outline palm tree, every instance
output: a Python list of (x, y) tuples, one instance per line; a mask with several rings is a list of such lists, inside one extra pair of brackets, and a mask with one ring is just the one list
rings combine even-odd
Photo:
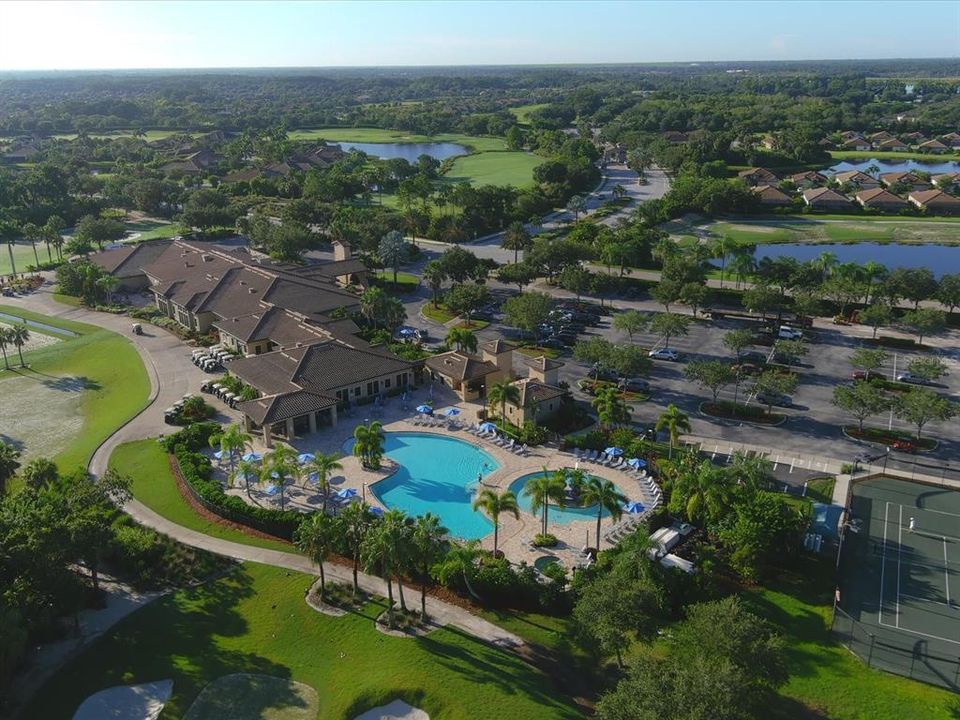
[(612, 386), (599, 388), (591, 404), (597, 412), (601, 426), (608, 428), (618, 425), (629, 423), (631, 415), (629, 406), (623, 401), (619, 390)]
[(434, 568), (435, 575), (441, 584), (449, 586), (455, 577), (462, 578), (464, 585), (471, 596), (482, 603), (482, 598), (476, 593), (471, 583), (476, 567), (477, 560), (480, 555), (479, 542), (474, 540), (463, 544), (453, 543), (450, 548)]
[(318, 489), (323, 495), (323, 499), (322, 512), (326, 514), (328, 502), (328, 497), (330, 489), (330, 476), (333, 471), (342, 469), (342, 465), (338, 461), (338, 455), (332, 453), (326, 454), (317, 452), (313, 460), (306, 464), (305, 470), (307, 474), (315, 473), (317, 476), (317, 485)]
[(421, 575), (421, 620), (426, 621), (426, 590), (430, 575), (430, 569), (440, 556), (444, 545), (444, 538), (449, 532), (447, 528), (442, 525), (439, 517), (429, 512), (416, 518), (413, 528), (411, 539), (411, 548)]
[(402, 234), (399, 231), (393, 230), (384, 235), (379, 244), (377, 253), (380, 260), (383, 264), (392, 268), (393, 274), (393, 283), (396, 287), (399, 264), (407, 257), (407, 244)]
[(469, 353), (476, 353), (478, 346), (478, 339), (474, 332), (466, 328), (454, 327), (447, 333), (446, 342), (448, 345), (455, 344), (458, 351), (465, 351)]
[(384, 514), (382, 525), (391, 543), (393, 555), (391, 563), (398, 587), (398, 594), (402, 611), (407, 612), (402, 582), (402, 575), (411, 555), (410, 551), (412, 524), (412, 519), (407, 517), (406, 513), (398, 508), (392, 508)]
[(622, 515), (622, 508), (627, 499), (612, 481), (591, 476), (584, 485), (581, 497), (584, 505), (598, 504), (596, 524), (596, 547), (599, 552), (600, 545), (600, 536), (602, 513), (605, 508), (614, 520), (618, 521)]
[(236, 456), (242, 454), (242, 451), (248, 447), (252, 441), (251, 435), (245, 432), (239, 424), (232, 424), (218, 434), (211, 435), (209, 440), (211, 447), (218, 446), (222, 456), (227, 456), (229, 459), (230, 471), (232, 476), (236, 463)]
[(337, 529), (335, 521), (325, 513), (314, 512), (302, 521), (297, 528), (294, 539), (297, 547), (318, 565), (320, 573), (320, 599), (323, 600), (325, 596), (325, 579), (324, 562), (332, 550), (337, 537)]
[(300, 470), (296, 460), (296, 455), (293, 449), (285, 445), (280, 445), (269, 455), (263, 458), (261, 463), (260, 480), (266, 483), (271, 482), (277, 486), (280, 492), (281, 509), (285, 508), (285, 488), (289, 481), (295, 478)]
[(532, 239), (529, 233), (522, 222), (518, 221), (513, 221), (507, 228), (504, 233), (501, 248), (514, 251), (514, 264), (518, 262), (519, 251), (523, 250), (525, 252), (530, 246)]
[(22, 348), (30, 340), (30, 332), (25, 324), (15, 324), (8, 331), (9, 340), (17, 349), (19, 356), (21, 367), (25, 367), (25, 364), (22, 352)]
[(542, 510), (541, 525), (541, 534), (546, 534), (548, 527), (548, 514), (550, 501), (562, 502), (566, 485), (564, 471), (556, 471), (552, 473), (545, 467), (543, 467), (543, 474), (534, 476), (528, 480), (523, 489), (523, 494), (531, 499), (531, 510), (534, 514)]
[(585, 212), (586, 208), (586, 201), (581, 195), (573, 195), (568, 201), (566, 207), (567, 211), (574, 213), (575, 217), (575, 222), (577, 222), (581, 213)]
[(39, 257), (37, 250), (36, 243), (40, 233), (39, 228), (32, 223), (27, 222), (23, 227), (22, 230), (23, 237), (31, 244), (35, 257), (36, 267), (39, 271), (40, 264)]
[(503, 513), (511, 514), (519, 520), (519, 508), (515, 494), (509, 490), (498, 495), (494, 490), (487, 488), (479, 492), (473, 503), (473, 510), (481, 509), (489, 516), (494, 525), (494, 534), (493, 555), (497, 557), (498, 547), (499, 516)]
[(505, 429), (506, 417), (506, 406), (508, 403), (516, 405), (520, 402), (520, 392), (519, 388), (508, 380), (503, 380), (490, 386), (488, 390), (488, 398), (490, 403), (495, 405), (499, 403), (501, 410), (500, 416), (501, 424), (501, 429)]
[(671, 403), (667, 408), (665, 412), (658, 417), (655, 427), (656, 431), (666, 430), (669, 432), (670, 442), (668, 458), (672, 460), (672, 450), (677, 441), (680, 432), (690, 433), (690, 425), (688, 416)]
[(353, 564), (353, 590), (354, 598), (359, 593), (358, 580), (358, 570), (361, 557), (361, 550), (367, 534), (375, 519), (368, 504), (363, 502), (349, 504), (337, 514), (337, 519), (340, 529), (340, 534), (352, 558)]
[(831, 272), (839, 263), (838, 257), (835, 253), (827, 251), (823, 251), (813, 260), (812, 264), (815, 269), (819, 273), (821, 282), (825, 280), (831, 273)]
[(249, 496), (250, 485), (249, 481), (251, 477), (258, 477), (259, 469), (256, 463), (241, 459), (237, 464), (234, 479), (238, 474), (243, 477), (245, 490)]
[(732, 269), (736, 279), (736, 286), (738, 290), (742, 282), (752, 275), (756, 270), (756, 261), (754, 257), (755, 246), (741, 246), (734, 250), (731, 262)]
[(379, 571), (387, 585), (388, 609), (387, 607), (388, 621), (391, 628), (394, 624), (394, 604), (392, 578), (393, 571), (392, 562), (394, 556), (393, 543), (384, 522), (379, 522), (368, 530), (362, 543), (361, 552), (366, 570), (374, 572)]
[(10, 329), (0, 325), (0, 351), (2, 353), (6, 370), (10, 369), (6, 348), (11, 341), (10, 334)]
[(446, 277), (446, 273), (440, 261), (436, 260), (432, 260), (427, 262), (422, 271), (422, 275), (423, 279), (431, 289), (432, 293), (432, 299), (434, 307), (438, 307), (439, 294)]
[(379, 469), (383, 451), (384, 436), (382, 426), (378, 420), (371, 423), (357, 426), (354, 431), (355, 441), (353, 451), (354, 456), (360, 457), (363, 467), (371, 469)]
[(725, 268), (727, 257), (729, 253), (729, 240), (726, 235), (721, 235), (713, 240), (710, 246), (711, 252), (715, 257), (719, 257), (721, 261), (721, 270), (720, 287), (722, 290), (725, 277)]
[(707, 460), (700, 463), (694, 472), (682, 474), (677, 490), (682, 490), (687, 499), (684, 509), (690, 522), (705, 521), (721, 514), (729, 502), (731, 494), (730, 482), (731, 472), (729, 468), (721, 468)]
[(18, 460), (20, 453), (13, 445), (0, 441), (0, 496), (5, 492), (6, 484), (14, 475), (20, 464)]

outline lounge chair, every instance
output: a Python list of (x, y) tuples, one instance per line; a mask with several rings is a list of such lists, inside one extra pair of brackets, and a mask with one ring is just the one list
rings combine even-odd
[(515, 439), (511, 438), (509, 438), (504, 446), (506, 449), (511, 450), (513, 449), (516, 443), (515, 444)]
[(595, 462), (601, 465), (605, 465), (609, 462), (610, 458), (605, 452), (601, 452)]
[(615, 469), (620, 468), (623, 464), (623, 459), (619, 457), (615, 457), (608, 467)]
[(572, 451), (573, 456), (578, 459), (582, 458), (582, 452), (580, 448), (576, 447), (574, 447)]
[(590, 462), (595, 462), (599, 456), (600, 453), (596, 450), (590, 450), (588, 454), (586, 455), (584, 459)]

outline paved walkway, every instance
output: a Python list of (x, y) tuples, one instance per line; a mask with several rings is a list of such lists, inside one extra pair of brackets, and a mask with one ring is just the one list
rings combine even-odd
[[(89, 464), (89, 471), (96, 476), (105, 472), (111, 452), (121, 443), (154, 437), (170, 429), (163, 421), (163, 411), (188, 392), (196, 392), (201, 382), (210, 376), (193, 365), (185, 345), (170, 333), (150, 325), (144, 325), (145, 335), (132, 336), (129, 318), (61, 304), (53, 299), (51, 283), (47, 283), (38, 291), (23, 298), (4, 298), (3, 303), (25, 308), (36, 312), (103, 327), (129, 337), (142, 358), (151, 380), (150, 405), (135, 418), (120, 428), (97, 449)], [(255, 547), (211, 537), (171, 522), (138, 501), (132, 499), (123, 509), (136, 521), (169, 536), (182, 543), (242, 561), (258, 562), (314, 575), (319, 574), (316, 565), (301, 555)], [(427, 610), (437, 624), (454, 626), (482, 640), (506, 647), (522, 646), (523, 640), (459, 607), (428, 597)], [(385, 586), (380, 578), (361, 573), (360, 584), (365, 591), (385, 595)], [(331, 564), (326, 567), (327, 577), (335, 581), (352, 582), (352, 569)]]

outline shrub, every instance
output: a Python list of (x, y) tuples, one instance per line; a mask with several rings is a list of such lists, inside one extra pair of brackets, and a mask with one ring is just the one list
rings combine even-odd
[(534, 538), (533, 543), (535, 547), (555, 547), (558, 543), (558, 539), (552, 533), (538, 533)]
[(198, 451), (209, 446), (209, 438), (222, 430), (217, 423), (209, 422), (201, 422), (191, 424), (173, 434), (162, 439), (161, 443), (168, 453), (173, 453), (176, 445), (182, 445), (188, 450), (194, 452)]

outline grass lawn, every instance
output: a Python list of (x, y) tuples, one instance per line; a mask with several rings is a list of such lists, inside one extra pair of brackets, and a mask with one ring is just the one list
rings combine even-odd
[[(4, 399), (0, 407), (0, 424), (8, 439), (24, 443), (24, 458), (41, 455), (52, 458), (63, 470), (86, 465), (95, 449), (122, 424), (140, 412), (146, 404), (151, 384), (138, 354), (127, 339), (115, 333), (89, 325), (62, 320), (7, 306), (0, 306), (2, 312), (75, 332), (78, 337), (63, 337), (62, 341), (25, 354), (29, 369), (0, 372), (0, 391)], [(2, 420), (8, 413), (10, 422)]]
[(188, 528), (211, 536), (238, 543), (288, 552), (295, 552), (291, 545), (282, 542), (255, 537), (229, 527), (212, 522), (198, 515), (184, 499), (177, 488), (164, 450), (153, 438), (119, 445), (114, 451), (110, 459), (110, 467), (132, 478), (132, 492), (135, 498), (151, 509), (171, 521)]
[(521, 188), (529, 187), (534, 184), (532, 171), (545, 160), (543, 158), (524, 152), (485, 152), (462, 157), (456, 159), (451, 169), (444, 177), (446, 182), (457, 183), (466, 181), (475, 186), (490, 185), (510, 185)]
[(135, 241), (140, 242), (150, 240), (165, 238), (169, 238), (183, 233), (183, 227), (178, 223), (168, 223), (149, 220), (143, 220), (124, 224), (128, 232), (136, 234)]
[[(36, 260), (32, 246), (28, 243), (16, 243), (13, 247), (13, 260), (18, 274), (23, 273), (27, 271), (27, 265), (36, 265)], [(0, 276), (4, 275), (8, 275), (13, 272), (10, 260), (10, 255), (9, 246), (5, 242), (0, 244)], [(45, 244), (38, 243), (37, 250), (41, 262), (46, 262), (47, 260)]]
[(369, 708), (399, 698), (424, 709), (432, 718), (454, 720), (500, 718), (548, 719), (581, 717), (546, 677), (512, 655), (478, 642), (458, 631), (444, 628), (419, 639), (387, 637), (374, 629), (374, 620), (385, 608), (379, 599), (344, 617), (332, 618), (310, 609), (303, 599), (312, 577), (261, 565), (245, 564), (229, 575), (203, 586), (170, 595), (128, 617), (55, 676), (25, 710), (24, 717), (68, 718), (86, 696), (107, 686), (166, 678), (173, 679), (173, 694), (161, 718), (181, 718), (203, 687), (223, 675), (241, 672), (271, 675), (307, 684), (318, 692), (321, 718), (351, 718)]
[(553, 359), (559, 358), (563, 352), (560, 349), (541, 347), (534, 345), (515, 345), (512, 346), (516, 351), (526, 356), (534, 358), (544, 356)]
[(832, 475), (827, 477), (817, 478), (808, 481), (806, 497), (816, 502), (827, 503), (832, 503), (833, 493), (836, 480)]
[(393, 282), (393, 270), (383, 270), (376, 273), (376, 278), (378, 283), (383, 289), (391, 292), (406, 293), (414, 292), (420, 284), (420, 278), (410, 273), (402, 272), (397, 272), (397, 281), (396, 286)]
[(838, 161), (847, 160), (851, 161), (877, 159), (882, 160), (915, 160), (936, 163), (960, 160), (960, 155), (948, 153), (941, 155), (933, 155), (929, 153), (913, 152), (888, 152), (869, 150), (871, 151), (830, 151), (831, 158)]
[(508, 108), (508, 111), (515, 116), (519, 124), (524, 125), (529, 123), (530, 114), (544, 108), (550, 104), (544, 103), (539, 104), (531, 104)]
[(421, 312), (423, 316), (439, 324), (445, 324), (457, 316), (442, 305), (438, 307), (431, 302), (422, 305)]
[(795, 572), (785, 573), (764, 587), (744, 594), (744, 598), (752, 610), (776, 625), (786, 640), (790, 679), (781, 691), (784, 702), (771, 708), (770, 718), (786, 720), (804, 716), (790, 699), (821, 711), (822, 716), (837, 720), (898, 720), (902, 718), (923, 718), (927, 720), (945, 720), (956, 717), (957, 696), (947, 691), (871, 669), (831, 637), (829, 629), (832, 609), (833, 569), (830, 560), (808, 560)]
[[(896, 217), (840, 216), (823, 216), (809, 217), (784, 216), (779, 218), (751, 219), (746, 218), (708, 224), (707, 229), (714, 236), (725, 236), (737, 244), (754, 245), (782, 243), (842, 243), (871, 242), (960, 244), (960, 226), (952, 219), (943, 218), (944, 222), (918, 218), (908, 219)], [(674, 236), (683, 235), (685, 228), (674, 221), (669, 228)]]

